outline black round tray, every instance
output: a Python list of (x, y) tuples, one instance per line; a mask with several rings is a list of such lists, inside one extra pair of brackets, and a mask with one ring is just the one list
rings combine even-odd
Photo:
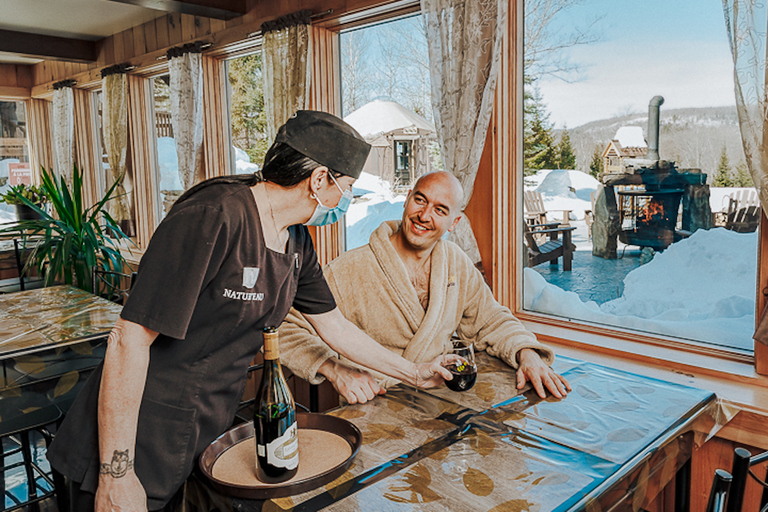
[(199, 459), (200, 469), (218, 491), (233, 497), (253, 499), (266, 499), (290, 496), (303, 493), (330, 482), (342, 475), (350, 466), (362, 443), (362, 435), (355, 425), (344, 419), (328, 415), (312, 413), (297, 414), (297, 425), (300, 431), (304, 429), (320, 430), (334, 434), (342, 438), (350, 445), (351, 454), (345, 461), (311, 477), (296, 481), (289, 481), (282, 484), (264, 484), (260, 482), (251, 486), (222, 481), (213, 476), (213, 467), (220, 456), (228, 449), (254, 436), (253, 422), (247, 422), (232, 428), (217, 438), (204, 450)]

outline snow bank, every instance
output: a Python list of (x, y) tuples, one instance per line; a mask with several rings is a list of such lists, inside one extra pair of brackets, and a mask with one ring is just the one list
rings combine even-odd
[(526, 267), (524, 274), (524, 308), (565, 317), (696, 340), (751, 350), (751, 340), (754, 327), (754, 296), (757, 243), (757, 233), (736, 233), (720, 227), (709, 231), (701, 230), (656, 255), (652, 261), (630, 272), (624, 280), (624, 292), (622, 297), (598, 306), (595, 302), (583, 303), (576, 293), (565, 291), (549, 283), (535, 270)]
[(348, 250), (362, 246), (368, 243), (370, 235), (384, 220), (396, 220), (402, 217), (405, 195), (392, 195), (390, 183), (376, 176), (363, 172), (353, 187), (354, 201), (345, 217), (346, 229), (346, 246)]

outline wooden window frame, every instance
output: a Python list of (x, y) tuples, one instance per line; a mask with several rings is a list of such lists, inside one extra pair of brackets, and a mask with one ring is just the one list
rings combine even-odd
[[(523, 86), (522, 66), (523, 58), (523, 0), (509, 0), (509, 21), (503, 48), (502, 63), (487, 147), (492, 157), (491, 169), (493, 226), (492, 233), (492, 256), (484, 266), (491, 269), (491, 284), (497, 299), (512, 310), (519, 319), (543, 341), (568, 347), (577, 347), (594, 352), (617, 356), (631, 360), (670, 368), (679, 372), (694, 372), (768, 386), (768, 380), (759, 375), (768, 375), (768, 346), (755, 342), (754, 356), (746, 356), (698, 343), (685, 343), (671, 337), (655, 336), (537, 313), (523, 310), (522, 282), (525, 256), (522, 232), (523, 214), (522, 208)], [(766, 296), (760, 291), (768, 289), (768, 258), (760, 257), (768, 252), (768, 232), (766, 219), (764, 215), (760, 226), (756, 291), (756, 318), (760, 317), (766, 303)]]

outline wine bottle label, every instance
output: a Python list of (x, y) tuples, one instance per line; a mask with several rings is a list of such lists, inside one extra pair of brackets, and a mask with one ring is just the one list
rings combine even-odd
[(297, 430), (297, 425), (295, 421), (285, 432), (284, 434), (266, 445), (267, 461), (271, 465), (288, 469), (293, 469), (298, 466), (299, 456)]

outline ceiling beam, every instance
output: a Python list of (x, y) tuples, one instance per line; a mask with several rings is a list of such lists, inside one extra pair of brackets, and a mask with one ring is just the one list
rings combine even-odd
[(223, 20), (229, 20), (243, 15), (247, 13), (246, 0), (110, 0), (110, 1), (139, 6), (162, 11), (192, 15)]
[(92, 41), (44, 35), (0, 29), (0, 51), (29, 57), (78, 62), (93, 62), (97, 60), (96, 42)]

